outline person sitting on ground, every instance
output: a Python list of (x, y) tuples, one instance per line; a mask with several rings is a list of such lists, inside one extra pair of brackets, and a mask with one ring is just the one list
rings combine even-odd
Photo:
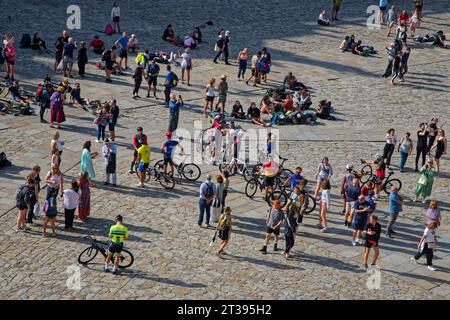
[(1, 101), (0, 104), (0, 114), (4, 115), (5, 114), (9, 113), (9, 110), (8, 105), (4, 104)]
[(260, 109), (262, 113), (272, 116), (272, 115), (274, 111), (274, 105), (272, 101), (271, 100), (269, 95), (265, 95), (261, 101), (260, 104)]
[(34, 35), (31, 46), (32, 51), (33, 50), (39, 50), (40, 53), (43, 49), (44, 50), (48, 52), (45, 41), (42, 39), (39, 32), (36, 32)]
[(257, 107), (255, 102), (252, 102), (247, 112), (247, 114), (250, 119), (252, 123), (263, 126), (264, 127), (270, 126), (270, 124), (265, 123), (261, 118), (261, 112), (259, 108)]
[(202, 41), (202, 33), (199, 27), (196, 27), (194, 30), (192, 37), (193, 37), (194, 41), (198, 44), (200, 44)]
[(319, 16), (318, 20), (318, 24), (324, 26), (328, 26), (330, 24), (330, 20), (329, 20), (325, 10), (322, 10), (322, 11)]
[(331, 115), (331, 101), (323, 100), (321, 100), (316, 108), (316, 116), (321, 119), (330, 119)]
[(283, 102), (283, 108), (284, 112), (293, 111), (294, 109), (294, 103), (292, 95), (287, 95), (284, 101)]
[(80, 108), (84, 106), (85, 105), (89, 104), (89, 100), (86, 98), (82, 98), (81, 95), (81, 90), (80, 83), (76, 83), (75, 86), (75, 88), (71, 90), (69, 102), (71, 103), (75, 103), (76, 106)]
[(95, 54), (102, 54), (105, 50), (104, 46), (104, 42), (96, 35), (91, 41), (88, 50), (92, 47)]
[(305, 89), (301, 90), (300, 89), (300, 93), (294, 93), (294, 100), (297, 104), (298, 103), (300, 110), (305, 110), (309, 108), (312, 104), (311, 98), (309, 92)]
[(420, 36), (414, 38), (414, 41), (422, 42), (432, 42), (432, 45), (435, 45), (446, 48), (445, 41), (446, 37), (445, 36), (443, 32), (444, 31), (438, 31), (432, 35)]
[(184, 38), (183, 43), (184, 48), (195, 49), (197, 47), (197, 43), (195, 41), (193, 37), (193, 32), (189, 32), (187, 36)]
[(344, 52), (348, 51), (348, 42), (350, 41), (350, 37), (348, 36), (347, 35), (340, 45), (339, 48), (341, 52)]
[(355, 36), (353, 35), (351, 35), (348, 40), (347, 43), (347, 51), (351, 51), (352, 48), (354, 43), (356, 42), (355, 40)]
[(176, 44), (177, 41), (171, 24), (169, 24), (165, 30), (163, 34), (162, 39), (171, 43)]
[(306, 87), (300, 82), (298, 82), (297, 78), (294, 76), (292, 72), (289, 72), (287, 76), (284, 79), (283, 85), (291, 90), (292, 90), (296, 91)]
[(19, 103), (19, 104), (23, 106), (26, 105), (30, 106), (28, 105), (33, 102), (30, 100), (28, 100), (21, 96), (20, 91), (19, 83), (18, 81), (14, 81), (14, 83), (9, 87), (8, 92), (11, 96), (12, 100)]
[(232, 111), (231, 116), (238, 119), (244, 119), (246, 118), (245, 113), (241, 104), (240, 101), (236, 101), (232, 108)]
[(135, 34), (132, 34), (131, 38), (129, 39), (128, 46), (128, 50), (134, 53), (138, 50), (140, 49), (138, 45), (138, 39), (137, 39)]
[(374, 47), (366, 45), (362, 45), (362, 44), (361, 40), (359, 40), (353, 45), (352, 49), (352, 53), (355, 54), (365, 56), (367, 56), (371, 54), (375, 54), (377, 53), (374, 49)]

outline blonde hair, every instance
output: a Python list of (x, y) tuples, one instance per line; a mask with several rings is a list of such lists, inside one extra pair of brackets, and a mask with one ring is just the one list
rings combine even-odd
[(430, 209), (436, 209), (438, 208), (438, 204), (437, 200), (431, 200), (429, 206)]
[(216, 81), (216, 79), (215, 78), (211, 78), (208, 83), (210, 85), (214, 85)]
[(60, 134), (58, 130), (56, 130), (53, 135), (53, 139), (56, 140), (58, 140), (60, 138)]

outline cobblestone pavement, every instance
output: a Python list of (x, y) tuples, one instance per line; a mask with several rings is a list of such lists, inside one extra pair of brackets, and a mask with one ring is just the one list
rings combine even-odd
[[(381, 237), (381, 289), (368, 291), (367, 282), (371, 275), (362, 269), (363, 248), (350, 246), (351, 232), (342, 226), (337, 174), (332, 181), (332, 203), (329, 234), (318, 232), (316, 211), (306, 218), (299, 231), (291, 260), (287, 261), (279, 254), (260, 255), (258, 250), (262, 244), (266, 206), (259, 195), (252, 201), (243, 195), (245, 180), (232, 177), (228, 203), (234, 210), (234, 228), (227, 257), (221, 258), (206, 250), (214, 230), (196, 228), (198, 183), (179, 181), (175, 190), (169, 192), (154, 184), (143, 190), (136, 188), (136, 178), (127, 174), (131, 154), (129, 141), (137, 125), (142, 125), (149, 138), (154, 158), (159, 158), (158, 151), (167, 122), (167, 111), (158, 99), (131, 100), (132, 76), (115, 78), (112, 85), (103, 83), (103, 75), (94, 68), (98, 58), (91, 55), (87, 78), (80, 81), (84, 95), (91, 99), (117, 97), (122, 111), (117, 132), (119, 180), (117, 188), (102, 188), (103, 162), (99, 157), (94, 162), (98, 180), (92, 192), (92, 213), (87, 223), (76, 222), (74, 232), (65, 232), (61, 227), (63, 216), (58, 216), (58, 237), (44, 239), (40, 237), (41, 218), (30, 234), (15, 233), (13, 229), (17, 211), (14, 207), (14, 192), (34, 164), (42, 165), (44, 175), (51, 161), (48, 153), (52, 129), (39, 123), (36, 116), (24, 117), (0, 116), (0, 145), (12, 160), (13, 166), (0, 170), (0, 269), (0, 299), (200, 299), (450, 299), (449, 273), (450, 253), (447, 212), (449, 207), (449, 155), (442, 156), (442, 171), (435, 180), (433, 195), (444, 208), (439, 247), (435, 254), (436, 272), (428, 271), (423, 260), (417, 266), (410, 261), (424, 227), (425, 206), (411, 201), (413, 188), (418, 177), (411, 169), (404, 173), (394, 172), (403, 182), (401, 193), (406, 200), (398, 225), (398, 236), (392, 240)], [(405, 82), (392, 87), (380, 77), (387, 61), (382, 49), (389, 43), (384, 30), (370, 30), (365, 26), (367, 6), (378, 1), (343, 1), (340, 22), (328, 28), (316, 27), (316, 13), (330, 1), (295, 2), (286, 0), (254, 6), (250, 1), (228, 1), (224, 3), (210, 0), (191, 3), (187, 8), (174, 1), (157, 2), (151, 10), (133, 0), (127, 9), (123, 4), (123, 29), (135, 34), (152, 50), (174, 50), (160, 39), (165, 24), (172, 22), (180, 35), (195, 25), (211, 20), (216, 24), (203, 30), (205, 42), (194, 54), (193, 87), (180, 85), (175, 92), (183, 95), (186, 105), (181, 113), (180, 126), (192, 132), (194, 120), (201, 120), (204, 84), (211, 77), (229, 76), (229, 101), (240, 100), (246, 108), (251, 101), (259, 102), (267, 87), (278, 85), (289, 70), (313, 90), (313, 102), (326, 98), (332, 100), (338, 121), (321, 121), (315, 126), (295, 126), (279, 127), (280, 154), (288, 158), (289, 167), (301, 165), (307, 178), (312, 179), (321, 157), (327, 154), (339, 176), (348, 162), (357, 164), (361, 158), (369, 158), (382, 150), (384, 133), (390, 127), (395, 127), (399, 136), (407, 131), (414, 132), (418, 123), (439, 116), (445, 129), (449, 123), (449, 51), (411, 42), (410, 70)], [(135, 264), (117, 277), (102, 273), (102, 260), (98, 257), (86, 267), (77, 265), (78, 254), (88, 245), (83, 236), (89, 235), (105, 240), (112, 220), (119, 213), (124, 214), (131, 236), (126, 246), (135, 254)], [(267, 84), (255, 89), (235, 79), (236, 67), (212, 64), (214, 38), (218, 28), (230, 29), (232, 59), (240, 48), (249, 47), (251, 53), (265, 45), (272, 54), (274, 65)], [(67, 120), (61, 133), (65, 141), (62, 168), (67, 178), (77, 175), (82, 143), (86, 140), (94, 141), (96, 134), (92, 113), (66, 106)], [(36, 6), (27, 4), (26, 9), (0, 12), (0, 21), (7, 21), (7, 15), (11, 15), (11, 23), (1, 27), (1, 32), (13, 30), (17, 36), (39, 30), (50, 45), (64, 24), (66, 7), (43, 4), (40, 11), (56, 19), (51, 24), (35, 14)], [(52, 57), (18, 49), (17, 78), (31, 90), (49, 72)], [(78, 40), (88, 40), (94, 33), (93, 29), (101, 29), (110, 12), (101, 0), (81, 1), (82, 29), (73, 33)], [(423, 24), (417, 34), (424, 34), (447, 28), (450, 12), (442, 12), (442, 0), (426, 1)], [(364, 58), (338, 52), (337, 47), (346, 34), (353, 34), (376, 47), (380, 54), (374, 57)], [(72, 290), (67, 288), (69, 266), (81, 267), (81, 290)], [(386, 197), (378, 203), (378, 213), (385, 228)], [(204, 164), (201, 171), (218, 174), (217, 168)], [(397, 6), (411, 8), (410, 1), (393, 1)], [(399, 160), (398, 154), (393, 155), (394, 170)], [(270, 18), (266, 24), (260, 19), (268, 14)], [(414, 162), (410, 158), (407, 165), (411, 168)], [(94, 144), (94, 151), (100, 151), (100, 146)], [(243, 123), (242, 127), (251, 128), (251, 124)]]

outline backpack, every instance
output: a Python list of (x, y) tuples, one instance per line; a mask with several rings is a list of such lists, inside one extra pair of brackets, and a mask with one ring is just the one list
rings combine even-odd
[(16, 206), (19, 207), (24, 207), (28, 206), (26, 204), (25, 198), (26, 200), (25, 188), (29, 188), (25, 185), (23, 185), (19, 187), (16, 192)]
[(106, 35), (112, 35), (114, 31), (114, 30), (111, 24), (107, 24), (105, 27), (105, 30), (104, 31)]
[(225, 228), (228, 224), (228, 219), (229, 219), (228, 215), (224, 214), (223, 213), (219, 220), (218, 227), (219, 230), (224, 230)]
[(204, 194), (206, 198), (212, 198), (214, 195), (213, 183), (206, 183), (206, 189)]
[(103, 53), (101, 61), (105, 61), (104, 62), (111, 60), (111, 50), (105, 50), (107, 51), (103, 51), (105, 52)]
[(30, 48), (31, 46), (32, 41), (30, 35), (28, 34), (23, 34), (22, 38), (20, 42), (20, 47), (23, 48)]
[(135, 61), (136, 64), (140, 64), (139, 63), (143, 65), (145, 61), (145, 58), (144, 53), (138, 53), (136, 58)]
[(175, 73), (171, 72), (171, 76), (170, 78), (168, 87), (171, 88), (175, 88), (178, 84), (179, 79), (177, 75)]
[(218, 39), (220, 40), (217, 40), (216, 44), (219, 49), (223, 49), (225, 42), (226, 41), (222, 38)]
[(39, 100), (42, 95), (43, 90), (42, 86), (38, 86), (35, 96), (35, 97)]

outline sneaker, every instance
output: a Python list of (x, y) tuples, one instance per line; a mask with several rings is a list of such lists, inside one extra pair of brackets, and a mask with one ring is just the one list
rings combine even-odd
[(206, 225), (206, 228), (211, 228), (211, 226), (208, 222)]
[(109, 185), (109, 182), (104, 182), (103, 185), (105, 186)]
[(267, 248), (264, 246), (263, 248), (258, 251), (262, 252), (260, 253), (267, 254)]
[(21, 227), (17, 228), (15, 228), (15, 232), (17, 233), (18, 232), (23, 231)]
[(99, 143), (99, 140), (96, 139), (95, 142), (98, 143)]
[(422, 204), (426, 204), (426, 200), (424, 200), (426, 199), (422, 200)]
[(399, 82), (404, 82), (405, 80), (404, 79), (400, 79)]
[(107, 267), (104, 267), (104, 269), (103, 269), (105, 273), (111, 272), (109, 271), (111, 270)]
[(427, 266), (427, 267), (430, 271), (434, 271), (437, 269), (433, 266)]
[(274, 246), (273, 250), (276, 251), (278, 251), (277, 243), (275, 243)]
[(22, 229), (24, 231), (31, 231), (32, 229), (31, 228), (27, 226), (23, 226)]
[(133, 170), (129, 170), (128, 172), (129, 174), (133, 174), (135, 172)]
[(356, 246), (356, 241), (354, 240), (352, 240), (352, 246)]
[(413, 261), (416, 265), (417, 263), (417, 261), (414, 256), (412, 258), (411, 256), (411, 261)]
[(143, 183), (139, 183), (137, 186), (137, 187), (142, 188), (146, 187), (145, 186)]
[(320, 229), (320, 232), (324, 233), (325, 232), (329, 229), (327, 227), (323, 227), (325, 228)]
[(115, 275), (116, 275), (120, 272), (118, 271), (120, 270), (117, 269), (113, 270), (112, 274)]

